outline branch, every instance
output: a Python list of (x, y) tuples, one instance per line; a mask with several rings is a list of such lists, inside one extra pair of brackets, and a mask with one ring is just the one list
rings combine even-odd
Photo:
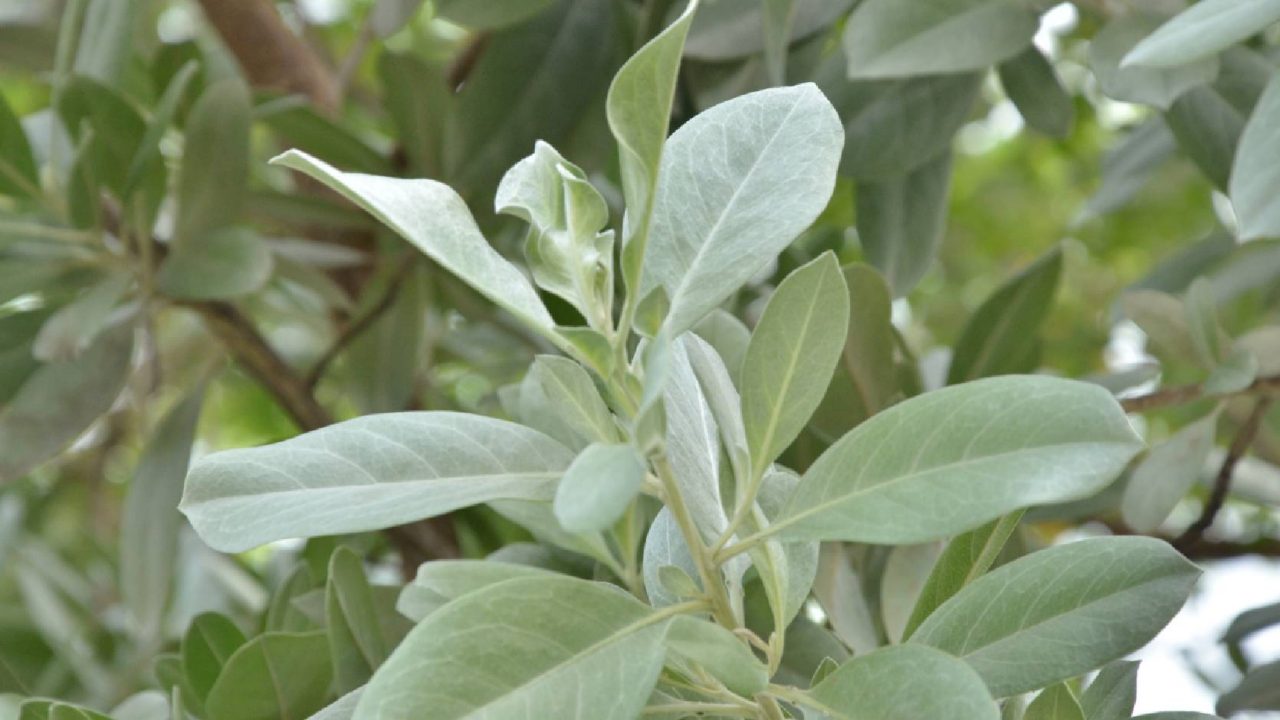
[(283, 359), (274, 351), (248, 318), (229, 302), (207, 301), (186, 304), (199, 313), (213, 334), (220, 340), (233, 356), (275, 399), (300, 428), (306, 431), (315, 430), (333, 423), (333, 417), (318, 403), (305, 383)]
[[(1194, 546), (1181, 549), (1183, 553), (1190, 560), (1225, 559), (1253, 555), (1267, 557), (1280, 557), (1280, 539), (1269, 537), (1260, 537), (1249, 541), (1232, 541), (1207, 539), (1203, 538)], [(1110, 518), (1098, 518), (1097, 521), (1106, 526), (1113, 535), (1143, 535), (1122, 523)], [(1152, 536), (1172, 544), (1177, 541), (1174, 537), (1152, 534)]]
[[(1120, 404), (1125, 411), (1131, 413), (1142, 412), (1192, 402), (1209, 396), (1204, 393), (1201, 385), (1193, 384), (1164, 389), (1149, 394), (1120, 399)], [(1246, 388), (1235, 392), (1218, 395), (1211, 397), (1224, 398), (1257, 395), (1265, 395), (1275, 392), (1280, 392), (1280, 374), (1259, 378)]]
[(271, 0), (199, 0), (205, 15), (236, 59), (253, 86), (304, 95), (323, 111), (332, 112), (338, 108), (340, 94), (337, 79), (331, 71), (304, 41), (292, 32), (277, 12)]
[(309, 392), (313, 391), (328, 367), (347, 346), (371, 326), (383, 314), (391, 307), (401, 287), (415, 265), (412, 258), (401, 257), (399, 261), (400, 265), (392, 277), (384, 294), (368, 311), (348, 324), (334, 342), (316, 362), (306, 376), (304, 382)]
[(1272, 398), (1264, 396), (1257, 400), (1251, 413), (1245, 422), (1240, 428), (1231, 444), (1216, 477), (1212, 490), (1199, 518), (1172, 542), (1174, 547), (1184, 552), (1200, 543), (1206, 530), (1212, 525), (1217, 515), (1223, 506), (1229, 492), (1235, 467), (1248, 450), (1272, 402)]

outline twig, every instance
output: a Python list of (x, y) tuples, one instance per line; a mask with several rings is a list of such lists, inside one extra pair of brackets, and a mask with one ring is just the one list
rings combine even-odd
[(368, 311), (348, 324), (342, 332), (325, 352), (315, 363), (303, 381), (309, 392), (313, 390), (323, 376), (328, 367), (345, 348), (368, 328), (391, 307), (400, 289), (415, 265), (411, 258), (401, 258), (397, 269), (392, 277), (384, 294)]
[[(1280, 539), (1268, 537), (1260, 537), (1247, 541), (1232, 541), (1203, 538), (1194, 546), (1183, 549), (1184, 556), (1193, 560), (1226, 559), (1251, 555), (1266, 557), (1280, 557)], [(1112, 518), (1098, 518), (1097, 521), (1106, 526), (1113, 535), (1148, 535), (1172, 544), (1176, 541), (1175, 537), (1156, 534), (1139, 533), (1126, 525)]]
[(478, 62), (488, 43), (489, 37), (488, 33), (477, 33), (450, 63), (445, 72), (445, 78), (449, 88), (455, 92), (461, 88)]
[(1202, 540), (1204, 532), (1211, 526), (1224, 504), (1229, 491), (1236, 465), (1248, 450), (1272, 402), (1272, 398), (1265, 396), (1257, 400), (1251, 413), (1239, 430), (1231, 444), (1216, 477), (1212, 490), (1200, 515), (1195, 522), (1173, 541), (1174, 547), (1184, 552), (1195, 546)]
[[(1121, 399), (1120, 404), (1126, 412), (1142, 412), (1192, 402), (1208, 396), (1204, 393), (1201, 385), (1193, 384), (1164, 389), (1148, 394)], [(1259, 378), (1245, 389), (1212, 397), (1225, 398), (1255, 395), (1263, 395), (1274, 392), (1280, 392), (1280, 375)]]

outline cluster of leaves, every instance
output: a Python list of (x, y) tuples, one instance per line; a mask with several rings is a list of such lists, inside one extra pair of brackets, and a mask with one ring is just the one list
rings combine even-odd
[[(1153, 361), (1082, 381), (1031, 373), (1047, 365), (1043, 332), (1073, 246), (1055, 247), (996, 289), (970, 314), (948, 354), (916, 358), (919, 340), (892, 320), (934, 268), (946, 227), (955, 138), (994, 79), (1029, 127), (1052, 138), (1072, 134), (1080, 104), (1034, 39), (1044, 9), (1018, 0), (621, 2), (376, 2), (350, 42), (359, 48), (383, 37), (372, 73), (383, 91), (384, 120), (336, 119), (302, 100), (250, 88), (226, 50), (207, 36), (147, 50), (132, 42), (148, 11), (128, 0), (70, 1), (61, 12), (44, 108), (21, 114), (0, 100), (0, 479), (24, 479), (0, 500), (0, 552), (11, 558), (19, 618), (0, 627), (1, 719), (366, 718), (975, 718), (1125, 720), (1133, 714), (1138, 665), (1123, 659), (1159, 633), (1191, 592), (1199, 570), (1161, 538), (1108, 536), (1047, 547), (1028, 524), (1099, 517), (1128, 533), (1165, 533), (1215, 455), (1225, 455), (1203, 513), (1177, 541), (1192, 549), (1215, 518), (1248, 445), (1280, 436), (1269, 395), (1280, 389), (1280, 327), (1272, 324), (1280, 294), (1280, 73), (1264, 32), (1280, 19), (1280, 2), (1204, 0), (1179, 13), (1091, 14), (1087, 61), (1099, 94), (1152, 108), (1103, 161), (1103, 184), (1077, 220), (1092, 223), (1123, 210), (1179, 149), (1219, 193), (1223, 225), (1160, 264), (1121, 297), (1109, 323), (1136, 322), (1151, 342)], [(96, 548), (73, 564), (34, 533), (65, 524), (66, 492), (92, 504), (114, 462), (133, 476), (121, 503), (118, 559)], [(1280, 664), (1253, 666), (1240, 642), (1278, 619), (1273, 606), (1240, 616), (1225, 638), (1244, 677), (1220, 702), (1221, 714), (1265, 706)], [(390, 537), (434, 532), (443, 518), (465, 557), (425, 561), (405, 585), (385, 583)], [(304, 433), (276, 443), (191, 457), (197, 441), (240, 446), (293, 433), (267, 406), (259, 384)], [(210, 405), (256, 430), (198, 432)], [(225, 557), (291, 538), (310, 538), (299, 550)], [(1124, 410), (1163, 410), (1150, 416), (1150, 451)], [(257, 149), (298, 146), (260, 168)], [(222, 372), (221, 345), (251, 377)], [(440, 60), (480, 54), (465, 72)], [(481, 39), (457, 48), (459, 27)]]

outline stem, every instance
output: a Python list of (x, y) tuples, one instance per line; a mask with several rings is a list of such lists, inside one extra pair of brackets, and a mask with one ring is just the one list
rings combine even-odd
[(710, 561), (710, 554), (681, 494), (666, 456), (660, 454), (653, 462), (663, 486), (666, 503), (678, 525), (692, 556), (711, 607), (712, 614), (720, 624), (731, 630), (738, 626), (724, 584), (720, 579), (718, 565)]
[(402, 257), (398, 260), (399, 265), (382, 297), (364, 314), (349, 324), (316, 362), (306, 376), (304, 382), (309, 389), (314, 389), (324, 374), (328, 367), (345, 348), (360, 335), (372, 326), (393, 304), (401, 287), (415, 266), (412, 257)]
[(1258, 398), (1251, 413), (1239, 430), (1227, 452), (1216, 478), (1210, 495), (1199, 518), (1179, 536), (1173, 542), (1174, 547), (1183, 552), (1199, 543), (1204, 533), (1212, 524), (1225, 503), (1232, 482), (1234, 470), (1239, 461), (1247, 452), (1272, 402), (1271, 397)]
[(712, 548), (712, 553), (719, 553), (732, 538), (735, 532), (751, 512), (755, 504), (755, 499), (762, 484), (764, 473), (752, 467), (752, 474), (747, 486), (740, 496), (735, 499), (737, 504), (733, 516)]
[[(1144, 395), (1121, 399), (1120, 404), (1127, 413), (1141, 412), (1193, 402), (1210, 396), (1206, 394), (1200, 384), (1193, 384), (1164, 389)], [(1280, 374), (1259, 378), (1247, 387), (1235, 392), (1211, 396), (1223, 399), (1243, 396), (1264, 395), (1274, 392), (1280, 392)]]

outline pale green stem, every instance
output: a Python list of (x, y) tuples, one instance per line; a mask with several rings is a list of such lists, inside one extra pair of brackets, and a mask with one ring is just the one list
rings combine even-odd
[(655, 469), (663, 485), (666, 504), (682, 533), (696, 566), (714, 616), (719, 623), (731, 630), (738, 627), (727, 592), (717, 567), (711, 560), (709, 551), (699, 531), (681, 494), (673, 472), (665, 455), (660, 455), (654, 460)]

